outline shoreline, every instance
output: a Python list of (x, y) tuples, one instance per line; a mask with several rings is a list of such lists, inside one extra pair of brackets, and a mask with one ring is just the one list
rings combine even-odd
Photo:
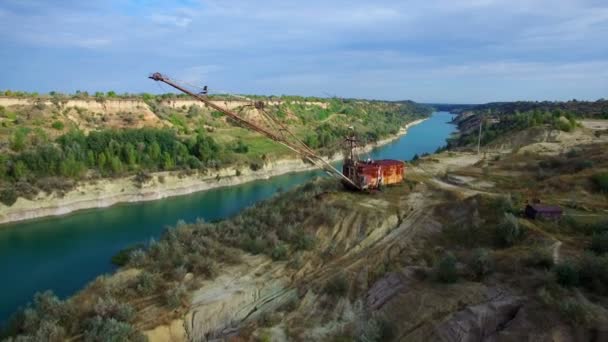
[[(150, 201), (171, 197), (187, 195), (193, 193), (222, 187), (233, 186), (286, 174), (314, 170), (319, 168), (298, 158), (275, 160), (265, 164), (260, 170), (254, 171), (249, 168), (228, 167), (206, 174), (197, 173), (184, 176), (183, 171), (168, 171), (151, 173), (152, 180), (140, 187), (136, 186), (133, 181), (133, 176), (124, 177), (116, 179), (105, 179), (83, 182), (78, 185), (60, 198), (55, 194), (48, 195), (42, 192), (33, 200), (20, 198), (10, 207), (0, 204), (0, 229), (11, 223), (53, 216), (60, 216), (87, 209), (106, 208), (117, 204)], [(365, 146), (359, 149), (359, 153), (365, 153), (391, 142), (407, 134), (408, 129), (429, 119), (425, 118), (412, 121), (400, 129), (398, 133), (390, 137)], [(340, 161), (343, 156), (339, 153), (330, 158), (326, 159), (330, 162)]]

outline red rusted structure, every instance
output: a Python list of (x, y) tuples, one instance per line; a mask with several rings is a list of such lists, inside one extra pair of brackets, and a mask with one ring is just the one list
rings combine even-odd
[(403, 181), (405, 173), (405, 166), (404, 162), (396, 160), (358, 161), (354, 161), (349, 159), (343, 164), (343, 173), (357, 184), (360, 189), (364, 190), (377, 189), (383, 186), (401, 183)]
[(214, 103), (207, 98), (207, 86), (201, 93), (195, 93), (178, 84), (173, 80), (159, 73), (155, 73), (148, 77), (153, 80), (163, 82), (179, 90), (204, 103), (208, 106), (225, 114), (243, 127), (253, 130), (286, 147), (325, 171), (329, 174), (340, 179), (347, 187), (359, 190), (368, 190), (377, 189), (385, 185), (400, 183), (404, 177), (405, 167), (403, 162), (395, 160), (359, 161), (356, 156), (355, 151), (357, 141), (353, 136), (346, 138), (347, 146), (350, 149), (343, 166), (343, 172), (341, 172), (317, 154), (303, 142), (299, 139), (281, 122), (264, 110), (264, 103), (260, 101), (252, 102), (251, 106), (259, 110), (269, 127), (264, 127), (243, 118), (236, 113)]

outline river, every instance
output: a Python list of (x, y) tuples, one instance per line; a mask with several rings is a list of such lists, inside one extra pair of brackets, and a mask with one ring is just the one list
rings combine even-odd
[[(122, 204), (106, 208), (81, 211), (69, 215), (8, 224), (0, 229), (0, 273), (4, 279), (0, 284), (0, 326), (19, 307), (29, 302), (35, 292), (50, 289), (62, 297), (69, 296), (100, 274), (114, 271), (115, 267), (110, 262), (111, 257), (125, 247), (154, 238), (158, 238), (164, 229), (180, 220), (191, 222), (199, 218), (209, 221), (230, 217), (256, 202), (269, 198), (278, 191), (290, 189), (322, 174), (319, 170), (297, 173), (293, 173), (235, 186), (215, 189), (183, 196), (148, 202)], [(448, 123), (452, 117), (447, 112), (437, 112), (421, 124), (411, 127), (406, 135), (371, 152), (370, 156), (376, 159), (387, 158), (409, 160), (416, 154), (431, 153), (445, 144), (445, 139), (455, 130), (455, 126)]]

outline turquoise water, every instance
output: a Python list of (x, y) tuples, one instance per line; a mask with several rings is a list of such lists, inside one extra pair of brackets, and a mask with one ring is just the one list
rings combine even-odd
[[(230, 217), (257, 202), (268, 198), (278, 191), (287, 190), (322, 174), (318, 170), (284, 175), (231, 187), (215, 189), (184, 196), (147, 202), (119, 205), (107, 208), (82, 211), (64, 216), (48, 218), (0, 226), (0, 274), (3, 279), (0, 283), (0, 323), (4, 322), (12, 312), (29, 301), (35, 292), (50, 289), (60, 296), (68, 296), (102, 273), (114, 271), (115, 267), (110, 262), (111, 256), (128, 246), (160, 236), (164, 229), (180, 220), (191, 222), (200, 217), (208, 221)], [(387, 158), (409, 160), (417, 153), (432, 152), (445, 144), (445, 140), (456, 127), (447, 123), (452, 118), (449, 113), (439, 112), (424, 122), (411, 128), (406, 136), (372, 151), (371, 158)]]

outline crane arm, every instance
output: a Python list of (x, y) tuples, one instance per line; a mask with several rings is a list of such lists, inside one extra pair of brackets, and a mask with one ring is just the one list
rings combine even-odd
[[(316, 166), (323, 169), (332, 175), (342, 179), (356, 188), (360, 187), (329, 163), (315, 153), (301, 141), (281, 123), (273, 118), (270, 118), (280, 127), (296, 140), (297, 144), (292, 142), (281, 136), (241, 117), (234, 112), (218, 105), (208, 99), (185, 88), (169, 78), (157, 72), (148, 77), (151, 79), (162, 82), (204, 103), (208, 106), (226, 115), (232, 119), (238, 124), (244, 127), (259, 133), (276, 142), (286, 147), (292, 151), (308, 160)], [(266, 112), (264, 115), (269, 116)]]

